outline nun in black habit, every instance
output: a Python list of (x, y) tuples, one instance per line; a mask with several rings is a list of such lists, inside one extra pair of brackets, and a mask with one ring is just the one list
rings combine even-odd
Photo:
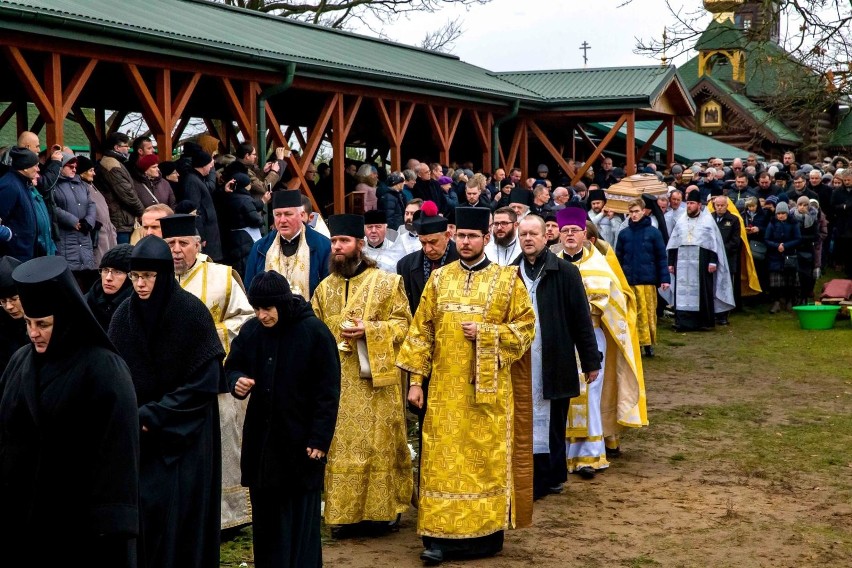
[(86, 295), (86, 301), (98, 321), (104, 329), (108, 330), (110, 322), (115, 311), (122, 302), (131, 296), (133, 289), (129, 276), (130, 266), (130, 257), (134, 245), (126, 244), (119, 244), (111, 249), (103, 256), (99, 266), (100, 277), (96, 280)]
[(245, 419), (241, 460), (242, 484), (250, 489), (253, 517), (254, 560), (257, 568), (312, 568), (322, 566), (320, 523), (325, 458), (335, 430), (340, 394), (340, 367), (336, 341), (324, 323), (315, 316), (310, 305), (299, 296), (292, 294), (287, 280), (275, 271), (257, 274), (247, 296), (259, 315), (246, 323), (232, 345), (225, 369), (232, 395), (242, 399), (251, 394)]
[(135, 293), (115, 311), (108, 334), (129, 366), (138, 401), (141, 430), (140, 489), (141, 520), (140, 567), (157, 568), (213, 568), (219, 566), (221, 455), (217, 395), (219, 391), (224, 353), (211, 316), (205, 305), (193, 295), (181, 289), (175, 280), (172, 257), (168, 246), (160, 237), (148, 236), (137, 242), (130, 259), (130, 276)]
[(135, 393), (128, 368), (90, 312), (63, 257), (36, 257), (16, 268), (12, 274), (24, 311), (31, 345), (16, 351), (0, 380), (0, 557), (4, 566), (66, 566), (76, 564), (105, 568), (136, 567), (136, 537), (138, 533), (138, 476), (139, 430)]
[(30, 343), (27, 336), (23, 312), (15, 285), (12, 279), (12, 273), (22, 262), (11, 256), (5, 256), (0, 259), (0, 309), (0, 349), (0, 375), (5, 368), (14, 353), (21, 347)]

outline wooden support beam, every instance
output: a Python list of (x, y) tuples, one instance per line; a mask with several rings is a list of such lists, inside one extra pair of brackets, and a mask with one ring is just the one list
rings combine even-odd
[(519, 153), (519, 158), (520, 162), (519, 166), (525, 177), (531, 177), (529, 169), (529, 141), (528, 124), (526, 118), (522, 118), (519, 122), (522, 127), (520, 140)]
[(390, 144), (391, 162), (392, 169), (396, 171), (401, 170), (402, 166), (401, 146), (406, 132), (413, 114), (416, 104), (412, 102), (406, 106), (399, 100), (387, 101), (392, 104), (390, 112), (383, 98), (379, 97), (374, 100), (383, 130)]
[(45, 120), (42, 115), (38, 115), (35, 119), (33, 123), (26, 129), (36, 134), (39, 134), (43, 128), (45, 124)]
[(332, 139), (333, 161), (332, 175), (333, 177), (333, 205), (335, 214), (340, 214), (345, 212), (345, 194), (344, 190), (345, 182), (345, 137), (344, 133), (345, 117), (343, 105), (339, 104), (335, 104), (332, 108)]
[(625, 175), (632, 175), (637, 173), (635, 154), (636, 147), (635, 142), (635, 110), (631, 110), (627, 115), (627, 122), (625, 146), (626, 161), (625, 168)]
[(28, 104), (26, 100), (21, 99), (16, 104), (17, 108), (16, 117), (16, 131), (18, 135), (29, 129)]
[(485, 171), (490, 170), (492, 149), (491, 132), (493, 125), (493, 113), (489, 112), (483, 112), (482, 115), (476, 109), (471, 109), (471, 113), (474, 125), (474, 129), (482, 151), (482, 166)]
[(250, 140), (252, 136), (253, 128), (256, 123), (252, 123), (242, 107), (242, 102), (236, 93), (230, 79), (226, 77), (220, 77), (220, 83), (223, 89), (228, 108), (235, 120), (239, 129), (243, 134), (245, 140)]
[(71, 79), (62, 96), (62, 103), (63, 107), (60, 114), (64, 117), (68, 115), (92, 74), (98, 62), (98, 59), (90, 59), (79, 68)]
[(526, 128), (522, 120), (518, 120), (513, 137), (513, 141), (508, 154), (503, 161), (503, 167), (507, 174), (511, 169), (515, 167), (515, 161), (518, 155), (518, 151), (521, 143), (521, 137), (526, 135)]
[(187, 126), (190, 121), (190, 117), (182, 117), (178, 122), (176, 126), (171, 135), (171, 147), (173, 152), (176, 147), (178, 147), (181, 138)]
[(574, 169), (563, 156), (561, 152), (555, 147), (539, 127), (534, 120), (528, 119), (527, 123), (530, 130), (540, 141), (566, 174), (571, 177), (574, 173)]
[[(577, 171), (571, 181), (572, 185), (580, 181), (587, 170), (598, 158), (607, 147), (609, 143), (628, 119), (628, 114), (622, 114), (615, 123), (608, 133), (604, 137), (599, 144), (585, 162), (583, 166)], [(582, 130), (578, 124), (578, 128), (581, 132)]]
[(91, 155), (94, 156), (95, 152), (101, 147), (103, 142), (98, 136), (95, 125), (90, 122), (79, 105), (73, 105), (72, 108), (73, 115), (75, 120), (86, 135), (90, 144)]
[[(46, 118), (54, 119), (55, 110), (52, 101), (41, 85), (21, 52), (17, 47), (9, 46), (3, 46), (2, 49), (13, 70), (32, 101)], [(48, 62), (52, 59), (48, 57)]]
[(456, 109), (451, 117), (449, 108), (445, 106), (436, 111), (435, 105), (427, 104), (427, 116), (430, 120), (436, 140), (440, 147), (440, 161), (444, 164), (449, 164), (450, 160), (450, 148), (458, 126), (462, 111), (462, 109)]
[(299, 145), (299, 147), (303, 149), (307, 147), (307, 142), (305, 136), (300, 127), (295, 127), (292, 132), (296, 139)]
[(203, 121), (207, 129), (209, 134), (222, 141), (224, 146), (228, 147), (228, 141), (223, 137), (224, 133), (220, 132), (213, 120), (208, 118), (204, 118)]
[(110, 118), (110, 123), (109, 128), (107, 132), (107, 136), (108, 136), (118, 131), (129, 113), (125, 110), (120, 110), (113, 112)]
[(597, 149), (597, 146), (591, 139), (580, 124), (577, 124), (575, 127), (576, 132), (579, 134), (582, 139), (591, 149), (593, 151)]
[[(151, 130), (156, 133), (165, 131), (165, 119), (161, 111), (157, 101), (150, 91), (144, 79), (138, 66), (133, 64), (129, 64), (125, 66), (125, 73), (133, 90), (141, 105), (142, 114), (146, 122)], [(162, 73), (158, 73), (157, 82), (159, 86), (163, 80), (162, 75), (168, 71), (162, 69)]]
[(636, 162), (641, 161), (644, 155), (649, 151), (653, 144), (666, 127), (666, 121), (664, 120), (657, 128), (640, 149), (636, 153)]
[(94, 123), (96, 136), (100, 143), (97, 148), (92, 148), (99, 156), (101, 151), (101, 147), (106, 138), (107, 133), (106, 120), (106, 112), (104, 108), (95, 108), (95, 121)]
[(11, 102), (3, 112), (0, 116), (0, 129), (2, 129), (15, 114), (17, 110), (18, 106), (16, 102)]
[(667, 132), (667, 161), (666, 166), (669, 166), (675, 163), (675, 154), (674, 145), (675, 147), (674, 131), (675, 121), (673, 116), (668, 116), (665, 120)]

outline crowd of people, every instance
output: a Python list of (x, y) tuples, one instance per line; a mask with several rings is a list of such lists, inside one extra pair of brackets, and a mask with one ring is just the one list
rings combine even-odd
[[(821, 268), (836, 261), (852, 271), (852, 171), (842, 158), (800, 167), (786, 154), (782, 163), (721, 162), (642, 169), (669, 186), (667, 193), (630, 199), (623, 214), (608, 205), (607, 189), (626, 175), (607, 158), (574, 185), (542, 164), (525, 180), (520, 169), (474, 172), (472, 163), (453, 168), (411, 160), (397, 173), (372, 164), (348, 164), (347, 192), (364, 192), (365, 213), (324, 216), (313, 211), (309, 192), (323, 211), (332, 192), (328, 164), (319, 164), (305, 189), (286, 189), (288, 149), (277, 148), (262, 167), (251, 143), (221, 155), (217, 139), (203, 135), (172, 162), (159, 159), (149, 139), (111, 134), (98, 162), (56, 146), (42, 153), (37, 135), (27, 132), (4, 155), (0, 191), (0, 443), (0, 542), (10, 562), (59, 565), (74, 557), (98, 566), (217, 567), (221, 530), (252, 524), (255, 566), (321, 566), (321, 521), (331, 527), (332, 538), (377, 537), (398, 529), (402, 513), (415, 506), (424, 564), (494, 555), (502, 549), (505, 530), (530, 525), (534, 501), (562, 492), (570, 474), (593, 479), (621, 454), (620, 431), (648, 425), (642, 357), (654, 357), (658, 317), (669, 311), (679, 332), (723, 326), (744, 298), (768, 290), (772, 313), (809, 298)], [(409, 422), (417, 421), (418, 444), (409, 446)]]

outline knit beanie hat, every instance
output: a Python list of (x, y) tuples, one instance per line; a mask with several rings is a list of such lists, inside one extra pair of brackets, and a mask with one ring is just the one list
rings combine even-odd
[(136, 161), (136, 166), (139, 171), (144, 172), (154, 165), (158, 164), (159, 160), (156, 154), (152, 154), (148, 155), (142, 156)]
[(281, 275), (274, 271), (261, 272), (253, 278), (249, 289), (248, 296), (249, 303), (256, 309), (261, 308), (277, 307), (287, 305), (292, 299), (292, 293), (288, 281)]
[(191, 163), (193, 168), (201, 168), (209, 165), (213, 160), (212, 156), (208, 153), (202, 150), (192, 156)]
[(14, 147), (9, 150), (9, 155), (11, 159), (11, 166), (12, 170), (19, 171), (27, 169), (36, 165), (39, 163), (38, 156), (37, 154), (26, 148), (20, 147)]
[(159, 164), (159, 168), (162, 176), (166, 177), (176, 171), (176, 163), (172, 161), (165, 161)]
[(789, 207), (786, 201), (782, 201), (777, 204), (775, 211), (776, 214), (781, 213), (789, 213)]
[(777, 205), (779, 201), (779, 198), (775, 195), (770, 195), (770, 196), (766, 198), (765, 202), (773, 204), (773, 205)]
[(79, 155), (77, 158), (77, 170), (79, 173), (86, 172), (93, 168), (95, 164), (90, 158), (85, 156)]
[(103, 255), (100, 263), (99, 268), (114, 268), (126, 272), (130, 272), (130, 262), (131, 254), (134, 248), (131, 244), (119, 244), (111, 249)]

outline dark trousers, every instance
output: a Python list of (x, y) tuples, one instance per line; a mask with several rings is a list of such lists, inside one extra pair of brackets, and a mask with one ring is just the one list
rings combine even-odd
[(322, 566), (321, 534), (320, 530), (321, 508), (321, 491), (317, 490), (302, 494), (292, 494), (276, 489), (266, 489), (250, 488), (250, 497), (252, 506), (254, 561), (257, 568), (317, 568)]
[(550, 488), (565, 482), (567, 478), (566, 429), (570, 398), (550, 400), (549, 454), (534, 454), (534, 476), (533, 483), (534, 497), (538, 498), (547, 494)]

